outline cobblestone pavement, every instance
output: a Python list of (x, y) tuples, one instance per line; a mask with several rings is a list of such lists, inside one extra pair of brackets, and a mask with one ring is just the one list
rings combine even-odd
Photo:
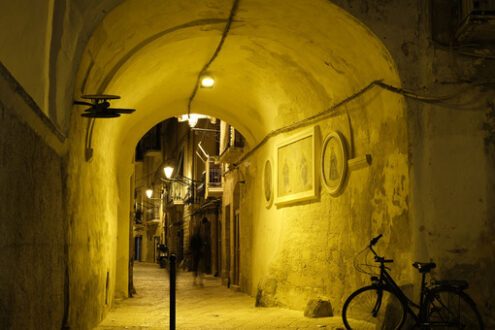
[[(177, 302), (176, 329), (343, 329), (340, 316), (325, 318), (307, 318), (303, 316), (303, 312), (279, 308), (258, 308), (254, 306), (256, 300), (248, 295), (222, 286), (219, 279), (211, 276), (205, 276), (203, 287), (193, 286), (191, 273), (179, 273), (177, 280)], [(134, 266), (134, 278), (137, 294), (132, 298), (114, 302), (114, 306), (103, 322), (95, 329), (100, 330), (131, 329), (144, 329), (148, 330), (169, 329), (169, 280), (167, 271), (154, 264), (139, 263)]]

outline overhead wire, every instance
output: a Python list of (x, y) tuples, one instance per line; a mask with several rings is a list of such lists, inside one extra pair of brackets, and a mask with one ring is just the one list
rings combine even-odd
[[(274, 136), (291, 131), (314, 122), (332, 116), (341, 107), (347, 104), (353, 100), (364, 94), (376, 86), (396, 94), (399, 94), (410, 99), (425, 103), (441, 105), (444, 102), (454, 98), (465, 92), (467, 89), (463, 88), (449, 95), (437, 96), (426, 96), (417, 94), (412, 91), (394, 86), (383, 82), (383, 80), (374, 80), (363, 88), (327, 109), (307, 118), (293, 123), (270, 132), (255, 146), (240, 158), (237, 162), (233, 163), (233, 168), (229, 169), (229, 171), (236, 168), (271, 138)], [(469, 88), (491, 85), (495, 85), (495, 81), (485, 81), (470, 84)]]
[(208, 61), (202, 68), (198, 75), (192, 92), (188, 100), (187, 111), (188, 109), (188, 117), (191, 112), (191, 105), (197, 93), (200, 82), (201, 77), (206, 73), (207, 73), (210, 66), (217, 57), (222, 47), (229, 32), (240, 1), (241, 0), (234, 0), (229, 16), (228, 20), (225, 27), (220, 41), (214, 53)]

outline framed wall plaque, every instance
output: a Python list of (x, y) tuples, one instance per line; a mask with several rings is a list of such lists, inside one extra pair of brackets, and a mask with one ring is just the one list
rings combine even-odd
[(265, 163), (263, 170), (263, 197), (265, 202), (265, 206), (268, 208), (272, 206), (274, 192), (272, 191), (274, 190), (273, 185), (273, 169), (272, 162), (269, 158)]
[(318, 177), (317, 173), (318, 164), (317, 160), (318, 130), (318, 126), (312, 126), (278, 143), (276, 147), (275, 182), (275, 204), (280, 205), (316, 198), (318, 193)]
[(335, 196), (341, 192), (347, 173), (347, 166), (348, 156), (345, 142), (341, 134), (336, 131), (331, 131), (326, 137), (322, 145), (321, 162), (321, 176), (324, 185), (331, 195)]

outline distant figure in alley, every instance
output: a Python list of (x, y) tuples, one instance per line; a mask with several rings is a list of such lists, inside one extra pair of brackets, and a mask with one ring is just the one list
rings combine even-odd
[(203, 240), (200, 233), (200, 227), (198, 226), (195, 230), (193, 234), (190, 239), (190, 248), (192, 256), (192, 269), (194, 278), (193, 283), (194, 286), (198, 285), (202, 287), (203, 285), (203, 277), (204, 259), (204, 255)]

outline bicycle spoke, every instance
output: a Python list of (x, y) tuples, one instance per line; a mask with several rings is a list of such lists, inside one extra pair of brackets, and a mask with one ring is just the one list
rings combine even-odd
[(481, 318), (473, 302), (465, 293), (456, 291), (452, 289), (445, 289), (441, 290), (437, 290), (432, 293), (428, 302), (428, 324), (437, 329), (483, 329)]
[(349, 297), (344, 306), (343, 314), (344, 322), (349, 329), (399, 329), (403, 322), (405, 312), (404, 307), (399, 299), (388, 290), (382, 290), (371, 287), (366, 287), (357, 291)]

